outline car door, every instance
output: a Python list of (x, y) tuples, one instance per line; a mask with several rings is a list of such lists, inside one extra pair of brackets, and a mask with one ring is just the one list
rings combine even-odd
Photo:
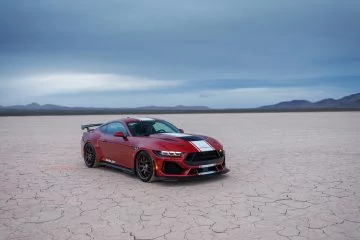
[(129, 135), (126, 129), (122, 123), (118, 122), (113, 122), (106, 125), (102, 131), (102, 135), (99, 140), (99, 144), (102, 150), (104, 157), (104, 161), (124, 167), (129, 168), (132, 166), (131, 161), (132, 151), (133, 149), (130, 142), (127, 138), (119, 137), (115, 137), (114, 134), (116, 132), (123, 132), (125, 136)]

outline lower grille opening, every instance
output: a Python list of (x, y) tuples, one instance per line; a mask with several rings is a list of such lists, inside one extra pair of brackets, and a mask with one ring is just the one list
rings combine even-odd
[(217, 170), (216, 166), (211, 166), (213, 167), (204, 168), (200, 168), (198, 169), (198, 173), (210, 172), (215, 171)]
[(179, 174), (183, 173), (184, 169), (179, 166), (178, 164), (171, 162), (164, 162), (162, 167), (162, 171), (166, 174)]

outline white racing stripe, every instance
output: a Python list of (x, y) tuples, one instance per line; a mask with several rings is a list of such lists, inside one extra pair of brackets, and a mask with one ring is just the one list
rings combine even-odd
[(139, 117), (141, 118), (134, 118), (141, 121), (153, 121), (155, 120), (151, 118), (141, 117), (143, 118)]
[(203, 140), (199, 141), (189, 141), (193, 146), (197, 148), (200, 152), (213, 151), (214, 149), (210, 144)]
[[(207, 141), (203, 140), (198, 140), (200, 141), (189, 141), (189, 143), (193, 145), (199, 152), (213, 151), (215, 150)], [(162, 133), (160, 134), (171, 136), (180, 138), (183, 137), (190, 137), (194, 135), (191, 135), (183, 133)]]
[(188, 137), (192, 135), (181, 133), (162, 133), (160, 134), (168, 135), (176, 137)]

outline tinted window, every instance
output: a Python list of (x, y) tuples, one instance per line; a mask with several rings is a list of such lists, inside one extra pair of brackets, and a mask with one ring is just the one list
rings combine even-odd
[(173, 133), (174, 131), (174, 129), (170, 126), (166, 124), (163, 122), (157, 122), (159, 121), (155, 122), (155, 124), (153, 124), (153, 128), (154, 128), (156, 132), (160, 132)]
[(152, 121), (142, 121), (130, 122), (128, 123), (128, 127), (133, 136), (146, 136), (151, 134), (164, 133), (178, 133), (179, 131), (175, 126), (165, 121), (159, 120), (156, 120)]
[(107, 124), (106, 126), (107, 126), (105, 130), (105, 133), (113, 135), (111, 134), (114, 134), (116, 132), (123, 132), (126, 136), (127, 134), (127, 132), (125, 128), (122, 124), (118, 122), (114, 122), (114, 123)]
[(100, 131), (105, 133), (107, 128), (107, 125), (104, 125), (100, 127)]

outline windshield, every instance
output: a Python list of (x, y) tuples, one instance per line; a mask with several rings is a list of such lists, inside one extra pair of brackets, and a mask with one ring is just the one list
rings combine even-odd
[(150, 121), (140, 121), (130, 122), (127, 124), (130, 131), (133, 136), (147, 136), (152, 134), (163, 133), (180, 133), (179, 129), (170, 123), (162, 120), (152, 120)]

